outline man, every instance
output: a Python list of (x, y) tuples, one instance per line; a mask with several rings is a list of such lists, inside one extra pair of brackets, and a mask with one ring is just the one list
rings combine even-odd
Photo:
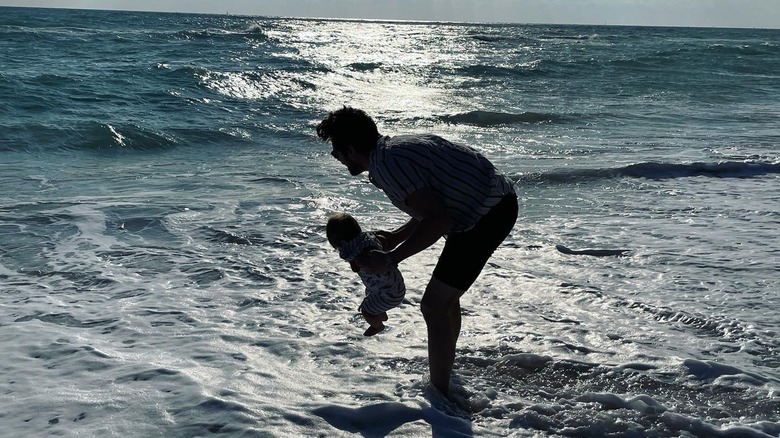
[(373, 120), (362, 110), (345, 107), (331, 113), (317, 127), (317, 134), (324, 141), (330, 141), (333, 149), (331, 155), (345, 165), (353, 177), (368, 170), (370, 181), (384, 192), (394, 205), (412, 217), (406, 224), (392, 232), (380, 231), (387, 241), (386, 252), (375, 251), (358, 262), (367, 269), (382, 272), (427, 248), (444, 236), (447, 240), (421, 301), (421, 310), (427, 326), (430, 381), (440, 391), (448, 397), (451, 372), (454, 363), (457, 340), (461, 329), (460, 298), (476, 279), (494, 251), (510, 232), (516, 221), (518, 210), (517, 198), (510, 180), (498, 172), (488, 160), (475, 150), (432, 135), (386, 137), (380, 135)]

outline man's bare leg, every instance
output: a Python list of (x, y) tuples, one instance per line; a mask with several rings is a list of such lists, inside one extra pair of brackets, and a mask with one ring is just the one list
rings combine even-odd
[(448, 396), (450, 377), (455, 358), (456, 345), (460, 330), (461, 321), (459, 299), (463, 292), (436, 279), (432, 278), (427, 287), (421, 303), (421, 308), (428, 330), (428, 348), (430, 375), (430, 382), (442, 393)]

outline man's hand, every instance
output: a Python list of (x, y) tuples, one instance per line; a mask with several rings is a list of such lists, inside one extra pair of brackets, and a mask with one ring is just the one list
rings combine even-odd
[(380, 230), (371, 232), (377, 237), (377, 240), (381, 243), (383, 251), (390, 251), (395, 247), (390, 246), (390, 239), (392, 236), (392, 232), (387, 231), (383, 230)]
[(371, 232), (378, 238), (381, 243), (384, 251), (387, 252), (391, 251), (397, 247), (409, 237), (415, 230), (419, 223), (416, 219), (411, 218), (408, 222), (399, 228), (393, 231), (379, 230)]

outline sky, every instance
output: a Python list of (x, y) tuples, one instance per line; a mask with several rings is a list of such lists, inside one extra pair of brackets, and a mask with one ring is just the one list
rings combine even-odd
[(780, 28), (780, 0), (218, 0), (0, 0), (0, 6), (28, 6), (41, 7), (186, 12), (270, 16), (445, 21), (577, 24), (594, 24), (709, 27)]

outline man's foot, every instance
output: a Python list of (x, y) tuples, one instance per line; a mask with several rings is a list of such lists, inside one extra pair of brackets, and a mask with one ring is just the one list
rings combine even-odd
[(432, 407), (447, 415), (467, 419), (471, 419), (472, 414), (470, 405), (468, 401), (463, 395), (454, 393), (453, 388), (450, 388), (449, 394), (444, 394), (437, 388), (433, 384), (429, 383), (425, 388), (423, 393), (425, 398), (430, 402)]
[(364, 336), (373, 336), (383, 331), (385, 327), (384, 326), (378, 327), (371, 326), (364, 332)]

